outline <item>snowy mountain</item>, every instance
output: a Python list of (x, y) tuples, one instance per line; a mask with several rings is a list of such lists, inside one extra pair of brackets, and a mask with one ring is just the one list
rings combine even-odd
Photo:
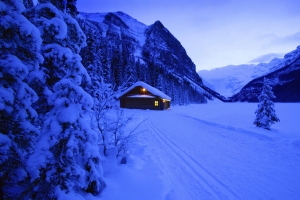
[(162, 91), (171, 97), (173, 104), (201, 103), (206, 101), (205, 95), (209, 96), (201, 87), (202, 81), (195, 69), (195, 65), (189, 57), (181, 44), (164, 26), (160, 21), (156, 21), (153, 25), (148, 26), (142, 23), (122, 12), (107, 13), (79, 13), (78, 20), (87, 38), (87, 46), (81, 50), (82, 62), (90, 74), (103, 77), (106, 83), (112, 83), (118, 87), (125, 83), (126, 88), (138, 81), (142, 81)]
[[(299, 90), (295, 84), (299, 82), (299, 69), (300, 47), (297, 48), (297, 49), (285, 55), (283, 59), (275, 58), (268, 63), (262, 63), (255, 65), (254, 64), (248, 65), (238, 65), (236, 66), (232, 65), (211, 70), (202, 70), (197, 73), (203, 78), (205, 83), (217, 92), (234, 101), (256, 101), (263, 81), (263, 77), (272, 79), (274, 89), (273, 90), (276, 96), (278, 96), (274, 101), (300, 101)], [(257, 86), (253, 86), (254, 83), (258, 84)], [(281, 92), (284, 90), (285, 95)], [(288, 86), (287, 84), (293, 84)], [(258, 82), (254, 80), (259, 80)]]
[(298, 46), (297, 49), (285, 55), (281, 62), (272, 68), (271, 67), (271, 72), (265, 75), (255, 79), (251, 81), (242, 88), (240, 92), (231, 97), (231, 101), (240, 101), (257, 102), (258, 100), (257, 98), (261, 91), (262, 86), (264, 78), (266, 78), (270, 80), (273, 91), (276, 97), (273, 101), (280, 102), (300, 102), (300, 46)]
[(252, 80), (261, 76), (269, 73), (277, 69), (282, 61), (282, 59), (274, 58), (271, 62), (267, 63), (253, 64), (235, 65), (231, 65), (223, 67), (210, 70), (200, 70), (198, 73), (208, 87), (210, 87), (219, 93), (225, 96), (225, 97), (229, 97), (239, 92), (246, 84)]

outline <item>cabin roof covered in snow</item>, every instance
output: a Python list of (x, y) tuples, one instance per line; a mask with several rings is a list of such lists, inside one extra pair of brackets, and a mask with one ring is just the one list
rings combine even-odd
[(137, 82), (131, 86), (119, 95), (119, 98), (126, 94), (126, 93), (130, 91), (136, 87), (139, 86), (144, 88), (154, 95), (157, 96), (161, 97), (162, 98), (167, 100), (171, 100), (171, 97), (170, 97), (162, 92), (163, 91), (158, 90), (158, 89), (151, 86), (144, 82), (140, 81)]

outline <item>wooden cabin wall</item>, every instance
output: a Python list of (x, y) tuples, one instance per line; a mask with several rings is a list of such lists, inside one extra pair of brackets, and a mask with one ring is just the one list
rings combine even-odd
[[(121, 108), (139, 109), (144, 109), (159, 110), (164, 109), (164, 105), (161, 109), (161, 103), (163, 103), (161, 99), (159, 98), (127, 98), (125, 97), (120, 99), (120, 104)], [(158, 106), (155, 106), (155, 101), (158, 101)]]

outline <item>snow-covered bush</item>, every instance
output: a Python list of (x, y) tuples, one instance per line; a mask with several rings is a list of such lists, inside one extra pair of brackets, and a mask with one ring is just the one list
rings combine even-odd
[(89, 88), (94, 98), (94, 103), (93, 110), (91, 113), (91, 121), (93, 129), (98, 133), (99, 137), (99, 143), (103, 148), (103, 155), (107, 156), (107, 150), (113, 148), (114, 148), (114, 142), (112, 142), (112, 134), (114, 127), (113, 117), (116, 110), (118, 110), (117, 102), (116, 101), (119, 90), (115, 92), (115, 88), (110, 84), (105, 83), (103, 78), (97, 78), (94, 74), (92, 78), (94, 84)]
[(32, 104), (37, 100), (37, 95), (33, 89), (28, 85), (28, 80), (33, 72), (38, 70), (42, 58), (39, 53), (41, 42), (40, 35), (38, 29), (25, 18), (21, 13), (25, 8), (21, 1), (15, 0), (6, 0), (0, 2), (0, 90), (0, 152), (1, 156), (0, 163), (0, 171), (1, 197), (5, 199), (13, 199), (17, 197), (22, 190), (27, 178), (26, 166), (26, 162), (33, 150), (34, 146), (35, 138), (40, 132), (35, 125), (37, 115), (36, 111), (32, 108)]
[(119, 108), (117, 98), (120, 92), (122, 87), (118, 89), (114, 89), (111, 84), (105, 83), (103, 78), (93, 81), (94, 84), (91, 90), (93, 94), (94, 98), (94, 106), (90, 116), (93, 129), (98, 133), (99, 144), (103, 149), (103, 155), (113, 154), (117, 157), (125, 160), (128, 155), (128, 151), (130, 147), (131, 141), (135, 134), (135, 129), (130, 132), (129, 133), (125, 132), (125, 128), (129, 122), (133, 120), (133, 116), (126, 116), (123, 111), (123, 110)]
[(259, 100), (258, 109), (257, 107), (256, 113), (255, 111), (256, 117), (254, 123), (257, 127), (261, 127), (266, 129), (270, 129), (271, 125), (275, 123), (275, 122), (279, 122), (279, 120), (276, 115), (273, 101), (270, 99), (275, 98), (275, 96), (272, 91), (272, 87), (271, 87), (269, 82), (265, 77), (264, 79), (264, 84), (261, 93), (258, 98)]
[(108, 142), (109, 134), (110, 134), (108, 128), (110, 124), (108, 113), (111, 109), (115, 109), (116, 105), (115, 100), (116, 96), (111, 85), (109, 84), (104, 83), (104, 79), (99, 79), (95, 77), (92, 77), (94, 83), (89, 89), (91, 92), (94, 99), (94, 103), (92, 112), (90, 114), (91, 121), (91, 125), (96, 132), (98, 133), (99, 137), (99, 142), (98, 140), (99, 145), (103, 147), (103, 155), (107, 155)]

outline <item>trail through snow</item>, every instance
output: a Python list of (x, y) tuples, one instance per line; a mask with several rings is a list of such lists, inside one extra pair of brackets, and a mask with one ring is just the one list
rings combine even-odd
[[(118, 179), (123, 181), (114, 184), (120, 184), (118, 191), (108, 185), (101, 199), (111, 199), (115, 197), (107, 198), (113, 193), (118, 192), (122, 194), (123, 199), (155, 199), (176, 200), (183, 199), (187, 200), (210, 199), (300, 199), (300, 122), (299, 118), (300, 104), (278, 104), (278, 116), (283, 123), (274, 126), (271, 131), (254, 127), (253, 122), (256, 104), (238, 104), (193, 105), (185, 107), (175, 107), (165, 111), (135, 110), (126, 110), (126, 114), (134, 114), (137, 119), (141, 121), (147, 119), (140, 129), (145, 131), (139, 134), (127, 165), (117, 167), (112, 170), (124, 170), (118, 175)], [(131, 193), (123, 189), (122, 184), (131, 189)], [(115, 175), (108, 176), (109, 181), (116, 179)], [(212, 112), (219, 108), (219, 114)], [(131, 176), (127, 175), (129, 170)], [(290, 127), (285, 128), (289, 123)], [(139, 181), (138, 185), (134, 184)]]
[[(230, 197), (230, 199), (236, 199), (237, 195), (233, 192), (205, 168), (196, 160), (184, 150), (182, 149), (168, 138), (164, 135), (167, 135), (162, 132), (153, 124), (151, 119), (148, 119), (148, 125), (149, 129), (154, 136), (158, 139), (158, 146), (165, 147), (163, 146), (167, 147), (159, 149), (166, 152), (164, 153), (170, 156), (161, 158), (160, 163), (164, 165), (179, 163), (179, 170), (175, 170), (180, 174), (180, 177), (172, 176), (168, 177), (168, 179), (172, 179), (172, 183), (178, 183), (174, 186), (179, 187), (183, 186), (184, 187), (183, 191), (187, 191), (185, 190), (190, 187), (189, 191), (193, 190), (193, 191), (197, 190), (197, 193), (178, 194), (183, 197), (186, 195), (191, 197), (188, 199), (195, 199), (201, 196), (206, 197), (211, 195), (216, 198), (223, 198)], [(171, 199), (177, 199), (173, 193), (169, 195), (173, 195)], [(157, 155), (163, 155), (162, 152)], [(175, 166), (169, 166), (172, 168)], [(191, 178), (185, 178), (189, 176)]]

